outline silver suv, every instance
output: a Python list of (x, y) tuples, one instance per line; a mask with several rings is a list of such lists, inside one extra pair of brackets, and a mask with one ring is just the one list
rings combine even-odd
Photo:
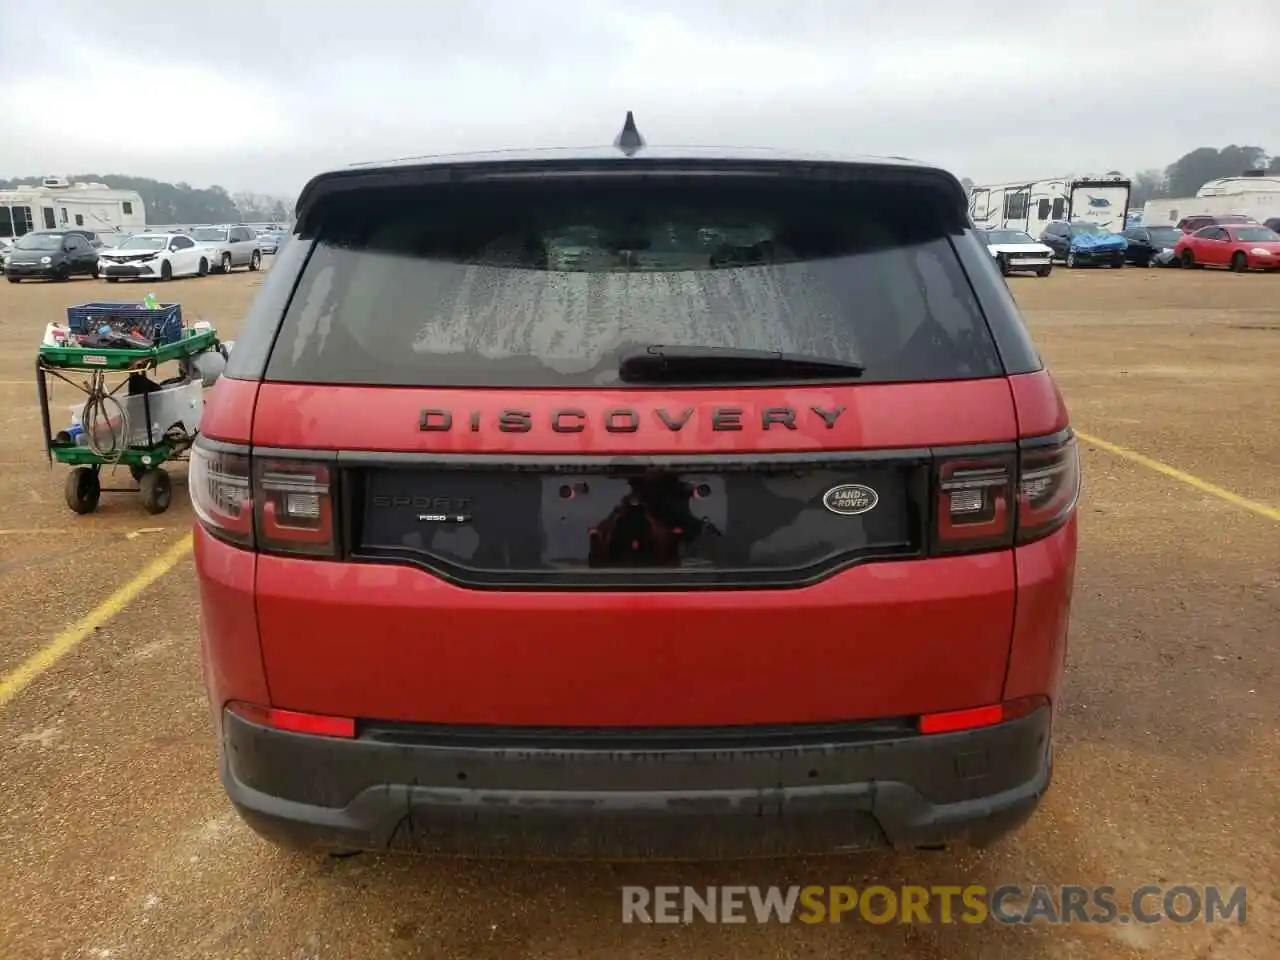
[(260, 268), (262, 255), (252, 228), (241, 225), (219, 225), (199, 227), (192, 230), (190, 235), (197, 244), (209, 251), (209, 259), (212, 269), (216, 272), (229, 273), (232, 268), (243, 266), (254, 272)]

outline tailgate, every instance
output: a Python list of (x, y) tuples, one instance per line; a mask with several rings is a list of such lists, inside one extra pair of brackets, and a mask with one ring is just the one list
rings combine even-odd
[[(933, 466), (947, 448), (1014, 444), (1018, 433), (1005, 367), (956, 248), (970, 242), (963, 191), (951, 176), (905, 166), (644, 161), (474, 166), (335, 178), (305, 194), (299, 221), (316, 239), (269, 352), (253, 422), (253, 457), (326, 460), (337, 544), (323, 543), (324, 560), (263, 553), (256, 585), (263, 654), (273, 702), (288, 709), (405, 721), (554, 725), (792, 723), (944, 710), (997, 702), (1005, 673), (1015, 604), (1012, 550), (935, 555)], [(734, 351), (826, 361), (823, 371), (733, 363)], [(704, 352), (705, 362), (666, 366), (681, 347)], [(638, 381), (626, 357), (660, 357), (644, 367)]]

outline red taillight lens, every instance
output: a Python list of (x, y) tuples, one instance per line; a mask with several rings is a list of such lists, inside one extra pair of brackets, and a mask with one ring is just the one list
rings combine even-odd
[(936, 513), (937, 517), (936, 542), (938, 552), (945, 553), (1011, 546), (1013, 541), (1013, 501), (1015, 462), (1011, 455), (987, 457), (960, 457), (943, 460), (939, 465), (937, 479)]
[(1033, 542), (1060, 528), (1074, 514), (1080, 491), (1080, 467), (1075, 436), (1069, 435), (1022, 441), (1018, 455), (958, 456), (939, 460), (935, 489), (936, 503), (935, 552), (944, 554), (1002, 548)]
[(331, 557), (335, 551), (332, 498), (329, 467), (322, 463), (270, 458), (262, 459), (254, 458), (254, 502), (257, 521), (257, 545), (260, 549)]
[(1026, 543), (1042, 538), (1062, 526), (1074, 512), (1080, 493), (1081, 479), (1078, 449), (1074, 436), (1069, 436), (1064, 440), (1048, 445), (1027, 447), (1022, 450), (1020, 459), (1017, 520), (1017, 543)]
[(274, 552), (324, 556), (335, 556), (336, 546), (331, 470), (328, 464), (304, 459), (250, 458), (243, 453), (224, 450), (215, 445), (200, 442), (192, 448), (188, 483), (194, 510), (201, 524), (214, 536), (241, 546)]

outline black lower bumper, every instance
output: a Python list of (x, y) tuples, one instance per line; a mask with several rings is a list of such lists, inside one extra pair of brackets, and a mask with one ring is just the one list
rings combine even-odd
[(1074, 257), (1076, 262), (1082, 265), (1104, 265), (1121, 266), (1126, 263), (1125, 251), (1074, 251)]
[(11, 263), (6, 267), (5, 276), (24, 279), (50, 279), (56, 276), (56, 269), (51, 266), (35, 266)]
[(463, 856), (705, 859), (833, 853), (891, 847), (941, 846), (959, 841), (986, 846), (1028, 820), (1051, 781), (1051, 712), (1046, 708), (1020, 719), (978, 730), (942, 735), (843, 739), (828, 730), (825, 742), (805, 737), (725, 748), (703, 743), (640, 749), (477, 745), (464, 739), (343, 740), (278, 731), (225, 712), (221, 762), (221, 779), (240, 816), (262, 835), (286, 846), (347, 851), (394, 849)]

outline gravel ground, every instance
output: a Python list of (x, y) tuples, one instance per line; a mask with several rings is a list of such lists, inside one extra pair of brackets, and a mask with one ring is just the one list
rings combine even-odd
[[(9, 852), (0, 871), (0, 958), (351, 960), (432, 957), (830, 957), (1015, 960), (1135, 957), (1258, 960), (1280, 956), (1280, 641), (1280, 522), (1108, 450), (1085, 444), (1080, 567), (1056, 780), (1038, 816), (1019, 834), (986, 853), (895, 855), (713, 866), (521, 864), (363, 857), (327, 861), (279, 852), (252, 835), (231, 813), (215, 777), (213, 741), (197, 660), (193, 572), (185, 560), (0, 710), (0, 836)], [(1280, 508), (1280, 277), (1129, 269), (1076, 271), (1009, 281), (1082, 430), (1270, 508)], [(63, 468), (45, 465), (30, 368), (43, 327), (69, 304), (104, 298), (106, 285), (0, 283), (0, 674), (7, 673), (85, 614), (187, 531), (192, 517), (180, 482), (170, 512), (151, 518), (132, 496), (108, 496), (92, 518), (75, 518), (62, 503)], [(1122, 890), (1144, 883), (1247, 884), (1249, 922), (1154, 926), (846, 925), (637, 926), (620, 923), (620, 884), (888, 884), (1109, 883)], [(262, 274), (182, 280), (161, 291), (232, 336)]]

